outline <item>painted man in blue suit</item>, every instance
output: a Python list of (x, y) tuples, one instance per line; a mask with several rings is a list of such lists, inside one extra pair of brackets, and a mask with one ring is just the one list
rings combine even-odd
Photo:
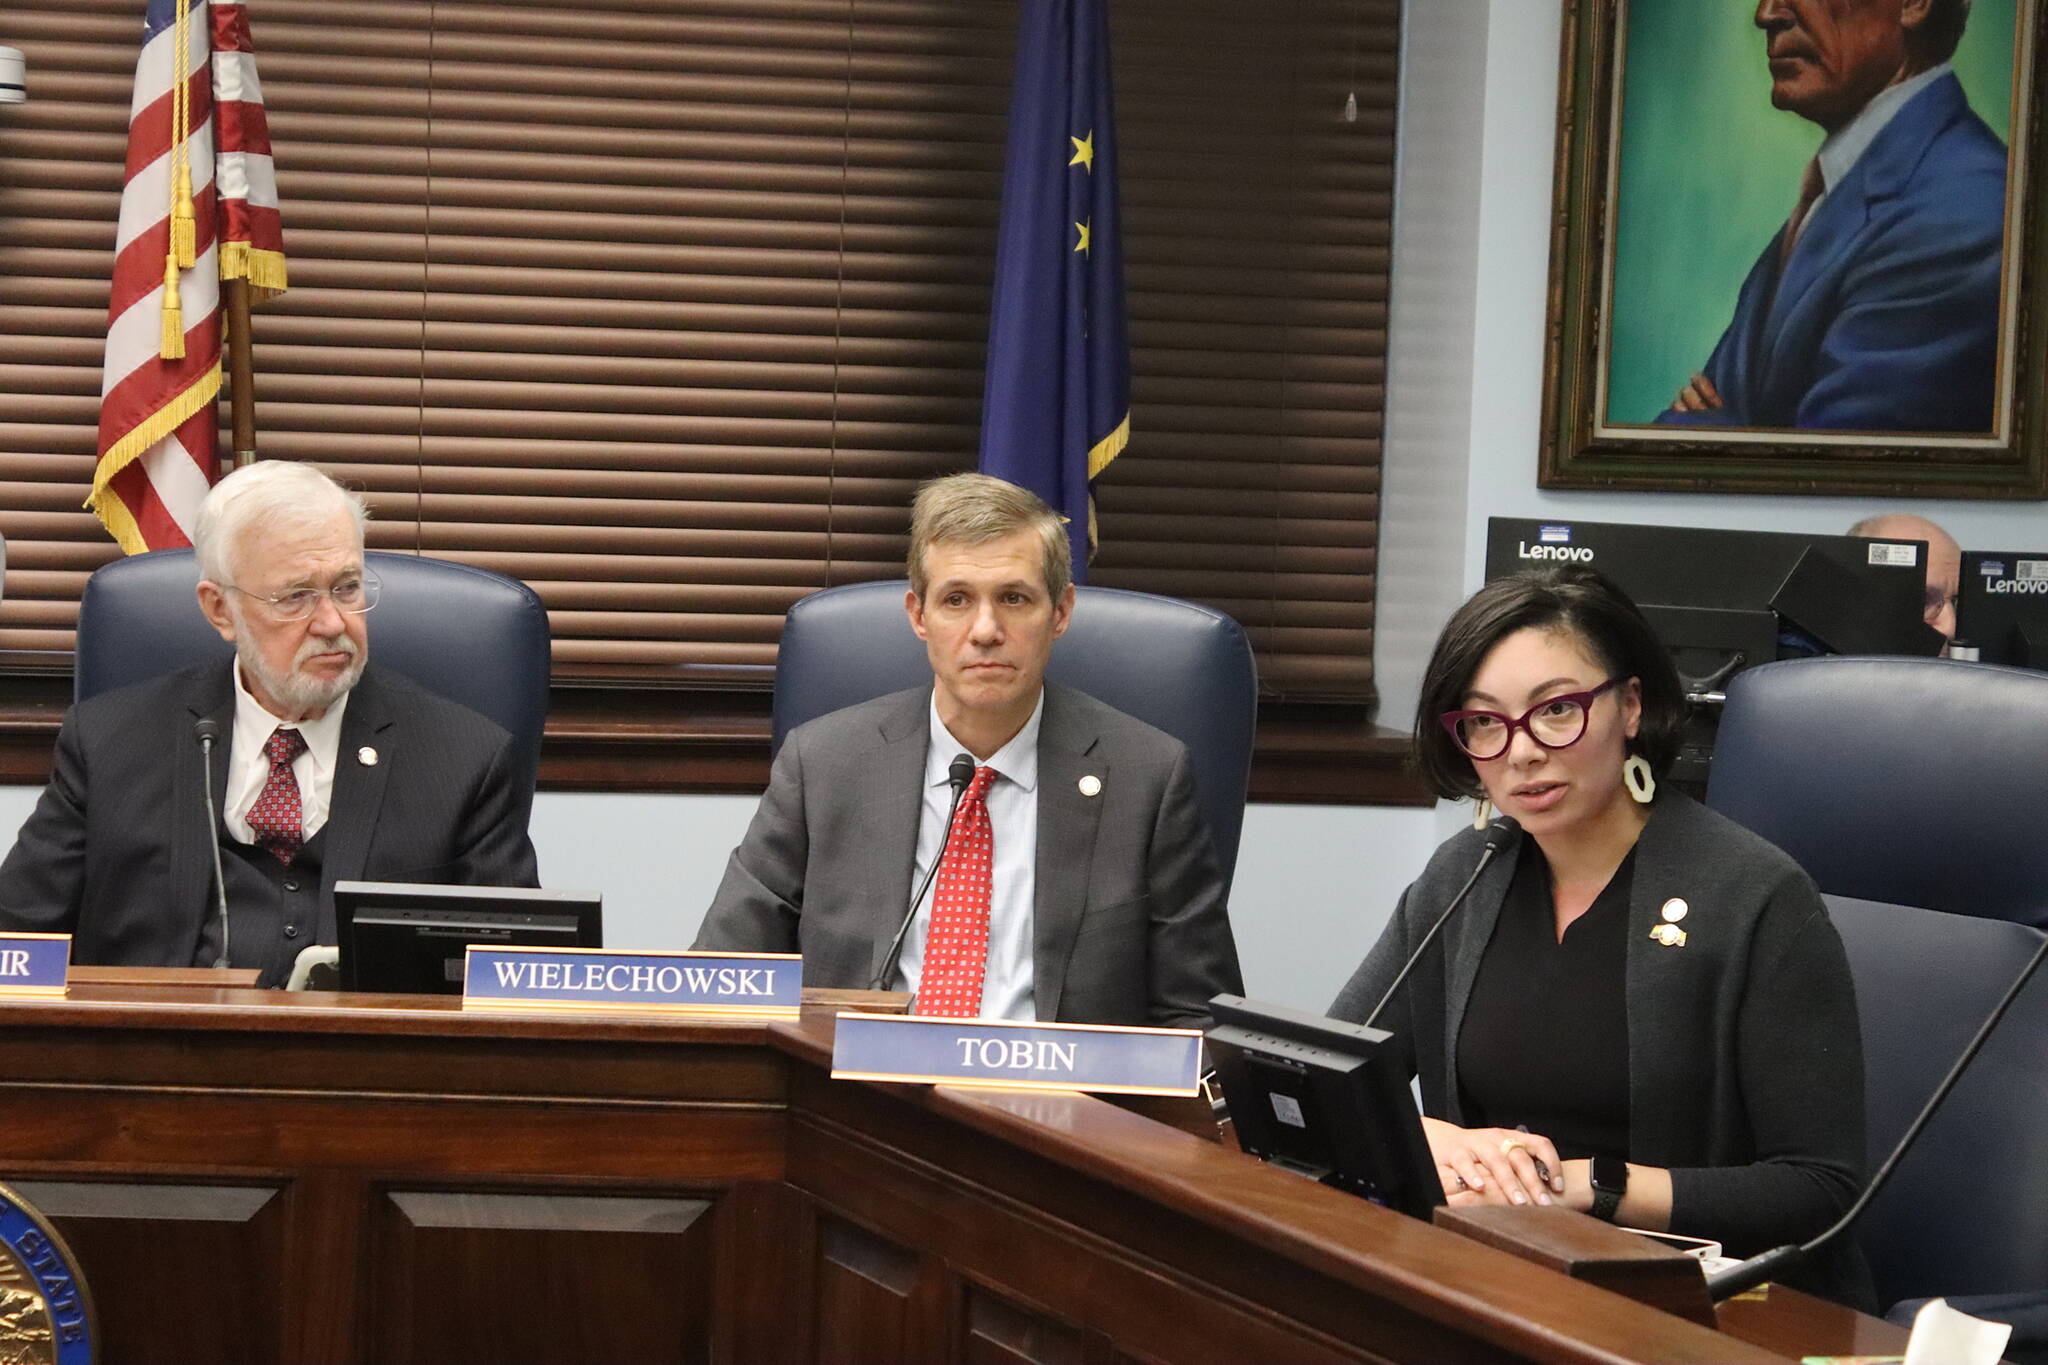
[(1766, 34), (1773, 104), (1818, 124), (1827, 134), (1801, 183), (1798, 204), (1741, 286), (1732, 321), (1708, 361), (1657, 420), (1671, 425), (1907, 432), (1986, 432), (1993, 428), (2007, 165), (2006, 146), (1972, 110), (1949, 63), (1967, 20), (1970, 0), (1760, 0), (1754, 21)]

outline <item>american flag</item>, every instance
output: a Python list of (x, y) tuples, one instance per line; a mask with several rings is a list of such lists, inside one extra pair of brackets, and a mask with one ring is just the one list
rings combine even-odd
[(245, 277), (258, 297), (286, 287), (280, 216), (267, 124), (243, 0), (148, 0), (134, 87), (103, 372), (97, 467), (89, 506), (127, 553), (188, 545), (199, 503), (218, 474), (216, 400), (222, 383), (220, 280)]

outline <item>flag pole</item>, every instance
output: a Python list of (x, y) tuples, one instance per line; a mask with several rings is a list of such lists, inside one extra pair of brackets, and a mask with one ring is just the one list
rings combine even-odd
[(247, 277), (224, 279), (221, 283), (226, 319), (225, 339), (228, 351), (229, 385), (232, 437), (232, 462), (235, 469), (245, 468), (257, 459), (253, 390), (254, 378), (250, 286)]

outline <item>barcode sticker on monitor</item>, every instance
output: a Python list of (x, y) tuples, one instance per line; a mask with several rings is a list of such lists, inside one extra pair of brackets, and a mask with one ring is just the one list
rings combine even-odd
[(2032, 559), (2022, 559), (2015, 562), (2014, 576), (2016, 580), (2024, 582), (2048, 580), (2048, 560)]
[(1873, 543), (1868, 547), (1868, 563), (1872, 565), (1885, 565), (1911, 567), (1918, 563), (1918, 546), (1913, 544)]
[(1306, 1120), (1301, 1106), (1297, 1100), (1284, 1094), (1269, 1092), (1269, 1098), (1276, 1117), (1281, 1123), (1300, 1129), (1306, 1129)]

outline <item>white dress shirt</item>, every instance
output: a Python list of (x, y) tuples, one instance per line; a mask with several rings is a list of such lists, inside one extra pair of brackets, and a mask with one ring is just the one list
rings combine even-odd
[[(256, 842), (246, 816), (260, 795), (269, 776), (270, 762), (265, 746), (281, 722), (248, 692), (242, 680), (239, 663), (231, 663), (235, 693), (235, 716), (229, 748), (224, 815), (227, 832), (242, 844)], [(308, 748), (293, 761), (292, 771), (299, 788), (303, 836), (308, 841), (323, 827), (329, 813), (343, 716), (348, 699), (346, 692), (318, 719), (284, 726), (300, 730)]]
[[(998, 772), (985, 797), (994, 842), (988, 959), (982, 995), (981, 1017), (1034, 1022), (1033, 956), (1038, 760), (1037, 748), (1044, 703), (1044, 690), (1023, 728), (984, 764)], [(939, 720), (935, 693), (930, 713), (924, 792), (912, 879), (904, 892), (906, 898), (918, 888), (941, 852), (940, 839), (952, 803), (948, 768), (956, 755), (967, 751)], [(892, 990), (917, 990), (932, 898), (928, 892), (906, 934)]]
[(1823, 180), (1823, 191), (1806, 213), (1805, 220), (1810, 222), (1819, 205), (1849, 172), (1871, 144), (1911, 98), (1927, 86), (1953, 70), (1951, 64), (1944, 62), (1905, 81), (1880, 91), (1850, 122), (1827, 136), (1816, 153)]

